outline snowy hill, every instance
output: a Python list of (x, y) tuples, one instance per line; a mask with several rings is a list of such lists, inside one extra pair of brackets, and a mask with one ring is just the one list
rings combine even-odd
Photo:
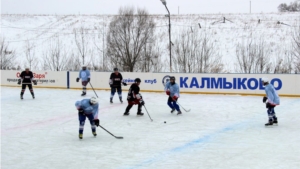
[[(225, 69), (229, 72), (234, 72), (233, 68), (236, 61), (236, 46), (238, 42), (247, 41), (247, 39), (257, 39), (262, 38), (270, 45), (272, 53), (272, 57), (276, 58), (284, 49), (289, 49), (292, 41), (291, 33), (300, 21), (299, 13), (275, 13), (265, 14), (261, 13), (259, 14), (217, 14), (171, 15), (172, 35), (173, 44), (183, 30), (190, 30), (207, 31), (211, 32), (211, 37), (218, 48), (221, 55), (226, 66)], [(58, 37), (65, 49), (70, 53), (77, 54), (77, 49), (74, 36), (74, 30), (84, 27), (90, 36), (89, 49), (90, 55), (99, 56), (95, 62), (102, 64), (103, 53), (102, 49), (106, 47), (105, 40), (105, 35), (108, 31), (108, 27), (113, 15), (26, 15), (2, 14), (1, 32), (1, 36), (10, 42), (10, 46), (16, 50), (18, 57), (17, 64), (23, 67), (28, 64), (24, 58), (25, 54), (27, 39), (33, 47), (35, 55), (40, 63), (35, 69), (42, 69), (42, 61), (43, 55), (48, 47), (50, 42), (54, 37)], [(169, 54), (168, 47), (168, 18), (163, 15), (151, 15), (154, 19), (156, 23), (156, 39), (161, 49), (162, 55), (161, 61), (166, 63), (162, 71), (168, 71), (168, 58)], [(224, 16), (226, 19), (224, 24), (223, 22)], [(100, 48), (98, 51), (95, 46)]]

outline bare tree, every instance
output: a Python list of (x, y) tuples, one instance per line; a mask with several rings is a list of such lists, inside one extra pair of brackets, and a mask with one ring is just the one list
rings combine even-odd
[(143, 60), (143, 50), (150, 39), (152, 39), (154, 33), (155, 25), (153, 20), (145, 9), (137, 9), (137, 15), (133, 7), (125, 7), (119, 9), (119, 14), (113, 18), (109, 25), (109, 29), (107, 37), (107, 56), (109, 56), (111, 61), (114, 65), (114, 66), (118, 66), (125, 71), (129, 71), (131, 72), (136, 71), (135, 65)]
[(51, 40), (49, 45), (49, 49), (44, 54), (44, 67), (53, 71), (58, 71), (67, 70), (66, 67), (68, 59), (68, 57), (67, 52), (65, 47), (63, 47), (62, 43), (59, 38), (59, 36), (57, 36)]
[(270, 73), (272, 69), (270, 58), (270, 49), (269, 47), (263, 39), (256, 40), (255, 38), (249, 38), (246, 43), (245, 41), (241, 43), (239, 42), (236, 47), (236, 56), (237, 60), (236, 67), (236, 72), (241, 73)]
[(81, 69), (82, 65), (80, 64), (80, 60), (79, 56), (74, 54), (75, 53), (71, 53), (68, 58), (66, 62), (65, 70), (66, 68), (66, 70), (75, 71), (79, 71)]
[(142, 50), (140, 59), (137, 63), (135, 67), (135, 70), (145, 72), (157, 72), (161, 70), (162, 69), (162, 65), (160, 48), (156, 41), (152, 40), (148, 42), (147, 42)]
[(194, 64), (195, 64), (196, 49), (198, 46), (198, 45), (195, 41), (196, 38), (197, 40), (197, 37), (193, 37), (192, 33), (188, 31), (182, 31), (182, 32), (179, 36), (175, 41), (176, 46), (172, 49), (174, 49), (174, 58), (175, 63), (174, 65), (176, 69), (178, 69), (179, 72), (188, 73), (194, 72), (195, 70)]
[(106, 60), (107, 60), (105, 56), (106, 51), (105, 44), (105, 38), (104, 27), (103, 25), (103, 29), (95, 27), (95, 29), (100, 30), (101, 30), (97, 36), (94, 36), (93, 42), (95, 47), (96, 47), (98, 55), (94, 56), (96, 55), (91, 56), (91, 60), (94, 67), (95, 63), (95, 60), (99, 61), (97, 68), (99, 66), (98, 70), (102, 70), (103, 71), (108, 70), (109, 65), (107, 64)]
[(142, 70), (144, 72), (157, 72), (161, 71), (162, 67), (161, 60), (161, 54), (159, 46), (154, 42), (150, 43), (147, 43), (145, 46), (145, 54), (143, 58), (144, 62)]
[(280, 4), (278, 7), (279, 12), (299, 12), (300, 10), (300, 2), (294, 1), (295, 2), (291, 2), (290, 5), (288, 5), (285, 3)]
[(35, 56), (35, 52), (34, 47), (35, 49), (35, 44), (30, 42), (28, 39), (25, 43), (25, 56), (26, 60), (25, 64), (26, 66), (24, 67), (27, 67), (27, 65), (30, 69), (31, 70), (35, 69), (36, 70), (39, 63), (39, 61), (37, 57)]
[(1, 38), (0, 45), (1, 45), (0, 48), (1, 55), (0, 68), (2, 70), (10, 69), (14, 67), (16, 67), (15, 62), (16, 57), (15, 52), (15, 50), (11, 49), (9, 46), (9, 42), (6, 41), (4, 37), (1, 37), (0, 40)]
[(292, 47), (293, 45), (292, 53), (295, 59), (294, 58), (295, 73), (299, 73), (300, 71), (300, 23), (298, 23), (298, 24), (295, 28), (292, 35)]
[(289, 11), (288, 7), (289, 8), (287, 4), (286, 3), (282, 3), (277, 7), (279, 12), (288, 12)]
[[(102, 59), (99, 59), (102, 57), (100, 57), (98, 52), (97, 51), (99, 50), (96, 50), (96, 53), (95, 50), (92, 50), (95, 48), (91, 48), (93, 49), (90, 49), (88, 55), (89, 53), (90, 59), (88, 63), (85, 63), (88, 65), (88, 69), (94, 71), (104, 70), (102, 68), (103, 64), (100, 64)], [(106, 65), (108, 64), (106, 63), (105, 63)]]
[(151, 60), (151, 64), (152, 68), (150, 70), (149, 68), (149, 72), (151, 70), (153, 72), (159, 72), (163, 71), (164, 66), (163, 62), (164, 63), (161, 59), (162, 59), (161, 56), (160, 48), (157, 47), (156, 50), (154, 50), (153, 54), (150, 56), (152, 56)]
[(74, 29), (75, 41), (79, 54), (82, 60), (82, 64), (86, 64), (86, 59), (88, 50), (89, 40), (88, 31), (89, 30), (85, 29), (82, 25), (78, 30)]
[(275, 74), (278, 73), (276, 74), (283, 73), (287, 73), (289, 74), (293, 72), (293, 56), (291, 52), (291, 50), (289, 50), (283, 49), (282, 51), (278, 52), (278, 55), (276, 59), (275, 64), (274, 72)]
[(270, 59), (271, 55), (271, 51), (270, 48), (263, 39), (258, 40), (254, 46), (252, 46), (252, 50), (255, 58), (254, 67), (254, 73), (268, 73), (272, 71), (272, 64)]
[(175, 68), (177, 68), (177, 71), (187, 73), (219, 73), (224, 71), (224, 66), (222, 62), (222, 58), (218, 51), (218, 48), (212, 39), (213, 35), (210, 31), (198, 31), (198, 28), (191, 32), (188, 28), (187, 30), (183, 30), (176, 40), (174, 49), (175, 57)]

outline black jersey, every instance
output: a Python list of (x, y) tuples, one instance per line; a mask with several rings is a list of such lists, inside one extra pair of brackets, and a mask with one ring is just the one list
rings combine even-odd
[(129, 89), (128, 94), (127, 100), (132, 101), (134, 101), (136, 99), (135, 95), (138, 94), (139, 94), (140, 89), (138, 85), (135, 83), (131, 85)]
[(112, 85), (114, 87), (121, 87), (121, 85), (123, 78), (121, 74), (122, 73), (115, 74), (117, 73), (112, 73), (110, 76), (110, 85)]
[(21, 80), (22, 78), (22, 84), (31, 84), (32, 82), (33, 77), (34, 77), (32, 72), (30, 70), (28, 73), (25, 71), (23, 71), (20, 75)]

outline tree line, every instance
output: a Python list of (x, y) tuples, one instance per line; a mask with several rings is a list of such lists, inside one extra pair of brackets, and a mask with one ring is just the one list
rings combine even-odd
[[(35, 44), (29, 40), (24, 43), (25, 65), (31, 69), (36, 70), (43, 70), (62, 71), (67, 70), (74, 71), (80, 70), (83, 64), (88, 65), (88, 68), (94, 71), (111, 71), (114, 67), (118, 67), (121, 71), (134, 72), (168, 72), (169, 60), (161, 57), (169, 51), (168, 45), (162, 47), (160, 41), (169, 41), (162, 38), (161, 34), (155, 34), (156, 30), (156, 24), (153, 19), (145, 9), (129, 7), (123, 7), (119, 9), (119, 14), (113, 17), (109, 24), (106, 34), (104, 32), (97, 34), (89, 34), (88, 29), (84, 25), (79, 28), (73, 29), (73, 37), (75, 49), (71, 49), (64, 43), (58, 34), (54, 34), (47, 43), (42, 52), (42, 56), (36, 57), (36, 51)], [(258, 35), (244, 39), (235, 44), (235, 55), (230, 59), (234, 64), (234, 70), (230, 72), (227, 68), (219, 46), (214, 39), (214, 32), (208, 29), (196, 29), (184, 28), (173, 38), (172, 47), (172, 62), (173, 68), (172, 72), (193, 73), (299, 73), (300, 69), (300, 25), (299, 23), (291, 33), (290, 45), (286, 47), (282, 47), (277, 54), (277, 58), (273, 58), (271, 46), (262, 38)], [(18, 70), (22, 68), (16, 61), (17, 59), (16, 50), (10, 47), (9, 42), (5, 40), (5, 37), (1, 37), (0, 48), (1, 57), (0, 66), (1, 70), (8, 69), (13, 69)]]
[(289, 5), (285, 3), (281, 3), (278, 7), (278, 11), (281, 12), (300, 12), (300, 2), (299, 0), (295, 0), (295, 1), (290, 3)]

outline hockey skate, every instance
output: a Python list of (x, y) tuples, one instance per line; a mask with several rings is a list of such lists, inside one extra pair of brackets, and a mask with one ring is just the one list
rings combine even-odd
[(83, 96), (87, 95), (86, 94), (86, 92), (84, 92), (80, 95)]
[(33, 95), (32, 94), (32, 98), (35, 99), (35, 96)]
[(96, 131), (95, 133), (94, 131), (93, 134), (96, 138), (97, 134)]
[(123, 103), (122, 97), (121, 99), (120, 97), (120, 102)]
[(23, 100), (23, 95), (20, 95), (20, 99)]
[(112, 98), (110, 99), (110, 103), (113, 103)]
[(143, 116), (144, 114), (145, 113), (139, 112), (138, 111), (137, 116)]
[(122, 115), (127, 116), (129, 115), (129, 112), (126, 112)]
[(179, 110), (177, 114), (178, 115), (182, 115), (182, 112)]
[(83, 134), (79, 134), (79, 139), (82, 139), (83, 138)]
[(265, 126), (269, 126), (273, 125), (273, 120), (269, 120), (269, 122), (265, 124)]
[(176, 110), (174, 109), (172, 109), (171, 112), (172, 113)]
[(277, 126), (278, 122), (277, 117), (274, 117), (273, 120), (273, 124), (276, 124)]

